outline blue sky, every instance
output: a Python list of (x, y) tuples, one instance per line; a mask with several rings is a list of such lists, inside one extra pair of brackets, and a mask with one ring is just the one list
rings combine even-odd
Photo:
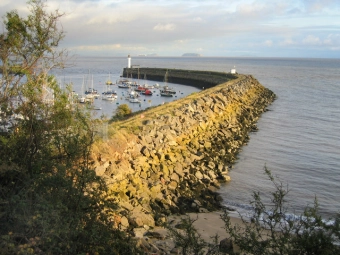
[[(160, 56), (180, 56), (185, 53), (198, 53), (203, 56), (244, 57), (301, 57), (324, 58), (340, 58), (340, 0), (194, 0), (181, 1), (177, 0), (48, 0), (46, 3), (51, 10), (58, 9), (66, 15), (60, 20), (66, 35), (61, 47), (68, 49), (72, 54), (101, 56), (119, 56), (147, 54), (156, 54)], [(0, 0), (0, 13), (2, 17), (8, 11), (15, 9), (23, 15), (27, 12), (26, 0)]]

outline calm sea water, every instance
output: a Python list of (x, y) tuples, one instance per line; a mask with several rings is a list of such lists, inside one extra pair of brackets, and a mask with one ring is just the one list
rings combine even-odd
[[(60, 86), (64, 87), (68, 84), (72, 84), (73, 89), (79, 96), (84, 95), (85, 91), (90, 88), (96, 89), (101, 96), (103, 92), (110, 90), (116, 91), (118, 97), (117, 100), (113, 101), (102, 100), (101, 98), (93, 100), (95, 108), (101, 108), (92, 112), (95, 118), (99, 118), (104, 116), (109, 118), (113, 116), (118, 106), (122, 104), (128, 104), (132, 111), (134, 112), (145, 109), (149, 107), (167, 103), (187, 96), (192, 93), (200, 91), (200, 89), (194, 87), (177, 84), (144, 80), (144, 74), (140, 73), (140, 79), (129, 79), (132, 81), (142, 85), (144, 84), (153, 85), (158, 84), (160, 88), (166, 85), (177, 91), (173, 97), (164, 97), (160, 96), (159, 89), (150, 89), (153, 93), (152, 97), (140, 94), (139, 98), (142, 103), (131, 103), (126, 99), (129, 93), (129, 90), (125, 88), (120, 88), (116, 85), (107, 86), (106, 83), (110, 79), (114, 84), (123, 77), (121, 77), (123, 68), (127, 66), (127, 58), (107, 58), (85, 57), (81, 57), (68, 62), (69, 67), (61, 71), (59, 70), (53, 72), (58, 78)], [(141, 61), (140, 67), (144, 67), (147, 62)]]
[[(340, 70), (340, 59), (292, 59), (258, 58), (205, 58), (162, 57), (132, 58), (132, 64), (144, 67), (154, 67), (220, 71), (228, 71), (235, 66), (238, 73), (251, 74), (277, 95), (277, 100), (269, 107), (269, 111), (263, 114), (258, 123), (259, 131), (251, 134), (249, 144), (244, 146), (236, 163), (230, 173), (232, 181), (222, 187), (220, 191), (226, 205), (231, 205), (239, 209), (244, 209), (248, 208), (253, 190), (266, 194), (272, 190), (272, 186), (263, 173), (264, 166), (271, 170), (290, 190), (288, 199), (291, 213), (301, 213), (304, 207), (313, 203), (315, 196), (318, 200), (321, 214), (326, 217), (332, 217), (340, 211)], [(58, 74), (59, 79), (68, 82), (73, 82), (77, 91), (81, 89), (81, 81), (89, 72), (94, 75), (94, 85), (104, 88), (104, 84), (110, 74), (112, 80), (118, 79), (123, 69), (127, 64), (127, 58), (82, 58), (75, 59), (73, 66)], [(154, 95), (149, 99), (144, 100), (142, 106), (136, 106), (135, 110), (163, 103), (165, 99)], [(198, 90), (196, 88), (174, 85), (178, 91), (177, 97), (185, 96)], [(110, 115), (118, 103), (114, 102), (103, 106), (104, 114)]]

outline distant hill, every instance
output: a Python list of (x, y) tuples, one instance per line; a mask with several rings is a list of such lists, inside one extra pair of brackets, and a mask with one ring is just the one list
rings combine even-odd
[(201, 55), (202, 54), (194, 53), (185, 53), (181, 56), (184, 57), (200, 57)]

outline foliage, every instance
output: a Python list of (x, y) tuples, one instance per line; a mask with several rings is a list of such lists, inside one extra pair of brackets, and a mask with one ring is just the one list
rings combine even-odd
[(112, 197), (104, 180), (96, 175), (89, 156), (94, 138), (94, 132), (92, 120), (87, 114), (70, 101), (71, 87), (64, 91), (60, 90), (55, 78), (47, 73), (53, 68), (62, 66), (63, 55), (56, 49), (64, 33), (58, 29), (58, 19), (63, 16), (57, 12), (53, 14), (47, 13), (43, 1), (33, 0), (29, 2), (31, 13), (26, 19), (20, 17), (16, 11), (8, 12), (4, 23), (6, 31), (0, 35), (0, 53), (3, 73), (0, 92), (1, 118), (13, 131), (0, 133), (0, 254), (137, 254), (134, 241), (124, 233), (114, 228), (114, 221), (110, 216), (116, 211), (116, 205), (108, 198)]
[(227, 213), (224, 214), (223, 219), (225, 222), (226, 230), (230, 235), (233, 243), (239, 246), (242, 254), (302, 254), (306, 255), (329, 254), (339, 254), (340, 250), (336, 243), (339, 243), (340, 225), (339, 217), (335, 220), (334, 224), (329, 224), (322, 219), (318, 212), (318, 205), (316, 199), (312, 207), (307, 207), (304, 212), (300, 217), (294, 217), (288, 213), (286, 197), (289, 191), (288, 188), (284, 188), (281, 182), (276, 181), (269, 170), (265, 167), (265, 172), (274, 186), (269, 205), (263, 201), (258, 191), (253, 193), (254, 200), (252, 204), (254, 208), (254, 214), (251, 222), (249, 224), (242, 216), (243, 226), (237, 225), (233, 226)]
[(128, 105), (126, 104), (121, 104), (121, 105), (117, 107), (116, 114), (115, 116), (119, 119), (121, 119), (131, 114), (132, 112), (132, 111)]
[(63, 31), (58, 28), (58, 20), (64, 15), (57, 11), (50, 14), (45, 11), (43, 1), (39, 0), (31, 0), (29, 3), (31, 14), (25, 19), (20, 17), (16, 10), (7, 13), (4, 19), (4, 25), (5, 29), (4, 33), (0, 34), (0, 60), (1, 58), (3, 77), (1, 86), (2, 94), (2, 99), (7, 99), (11, 96), (16, 96), (18, 92), (17, 90), (22, 84), (22, 80), (26, 80), (27, 76), (35, 76), (35, 74), (47, 71), (54, 67), (63, 67), (63, 61), (61, 61), (66, 55), (65, 50), (55, 50), (64, 35)]
[(340, 240), (340, 219), (339, 215), (334, 221), (324, 221), (318, 213), (318, 205), (315, 199), (313, 207), (306, 207), (304, 213), (300, 216), (293, 217), (288, 211), (286, 197), (289, 191), (283, 184), (275, 179), (266, 167), (265, 172), (274, 187), (269, 204), (263, 201), (263, 200), (258, 192), (254, 192), (253, 196), (254, 200), (252, 203), (254, 210), (254, 214), (250, 222), (241, 215), (242, 224), (232, 224), (231, 219), (226, 211), (221, 217), (225, 224), (225, 230), (229, 237), (227, 240), (233, 244), (234, 248), (230, 247), (223, 247), (223, 245), (218, 243), (218, 236), (212, 237), (212, 242), (207, 242), (203, 240), (193, 224), (196, 220), (186, 219), (182, 219), (181, 223), (172, 228), (171, 224), (167, 226), (170, 234), (182, 254), (225, 254), (284, 255), (321, 255), (340, 254), (339, 242)]

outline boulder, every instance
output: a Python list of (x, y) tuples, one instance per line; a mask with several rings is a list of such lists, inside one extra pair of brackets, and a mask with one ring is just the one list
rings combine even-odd
[(124, 216), (122, 217), (121, 218), (120, 227), (123, 231), (124, 230), (128, 229), (129, 225), (128, 219)]
[(155, 222), (153, 217), (151, 214), (147, 214), (141, 211), (135, 210), (134, 209), (131, 213), (131, 214), (129, 217), (129, 223), (133, 226), (138, 227), (142, 227), (145, 225), (152, 227), (156, 226), (155, 225)]

